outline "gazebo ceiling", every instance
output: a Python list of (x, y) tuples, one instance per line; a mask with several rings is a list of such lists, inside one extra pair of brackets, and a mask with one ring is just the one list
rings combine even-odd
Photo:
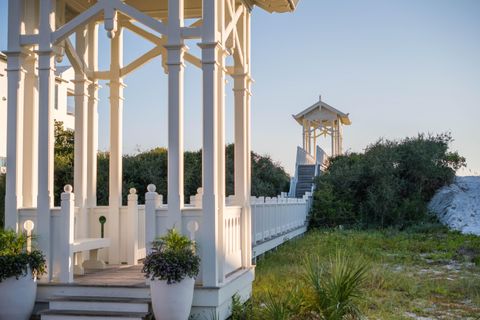
[[(168, 0), (163, 0), (156, 1), (150, 0), (125, 0), (126, 3), (147, 14), (158, 19), (165, 18), (167, 16)], [(241, 0), (250, 7), (257, 6), (271, 13), (277, 12), (278, 13), (290, 12), (294, 11), (299, 1), (300, 0)], [(82, 12), (97, 2), (96, 0), (67, 0), (67, 21), (75, 17), (78, 13)], [(197, 18), (201, 17), (202, 11), (202, 0), (185, 0), (185, 18)]]

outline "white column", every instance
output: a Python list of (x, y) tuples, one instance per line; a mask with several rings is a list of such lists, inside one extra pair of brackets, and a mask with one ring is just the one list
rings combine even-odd
[[(98, 80), (94, 80), (89, 84), (88, 93), (89, 98), (88, 103), (88, 125), (87, 170), (87, 199), (88, 207), (92, 208), (97, 205), (97, 163), (98, 141)], [(98, 27), (96, 23), (92, 23), (88, 25), (88, 66), (90, 70), (98, 70)]]
[(306, 149), (306, 135), (304, 121), (302, 124), (302, 147), (305, 151)]
[(336, 155), (339, 155), (340, 146), (339, 145), (339, 120), (336, 120), (335, 123), (335, 141)]
[(185, 49), (181, 35), (181, 28), (184, 22), (184, 0), (169, 0), (168, 7), (168, 44), (165, 46), (168, 54), (167, 60), (168, 72), (168, 183), (168, 194), (167, 198), (168, 210), (168, 218), (167, 222), (168, 228), (174, 228), (181, 229), (181, 213), (184, 203), (184, 169), (183, 118), (184, 74), (184, 64), (183, 57)]
[(309, 149), (308, 142), (308, 129), (307, 120), (304, 119), (303, 122), (303, 148), (308, 154), (308, 147)]
[(333, 158), (336, 154), (336, 142), (335, 137), (336, 133), (335, 126), (335, 121), (332, 121), (331, 124), (331, 155)]
[(23, 60), (20, 52), (7, 52), (7, 73), (8, 89), (7, 112), (7, 167), (6, 186), (5, 209), (5, 229), (9, 228), (17, 230), (18, 214), (18, 208), (23, 206), (22, 196), (23, 192), (22, 184), (23, 176), (22, 168), (23, 156), (23, 84), (24, 72), (21, 61)]
[(22, 109), (23, 104), (22, 99), (22, 70), (21, 65), (22, 59), (21, 55), (20, 38), (22, 19), (23, 3), (16, 0), (9, 0), (8, 7), (8, 39), (7, 66), (8, 95), (7, 106), (7, 166), (5, 208), (5, 228), (11, 228), (17, 231), (18, 207), (22, 205), (22, 167), (20, 162), (22, 158), (21, 147), (23, 140), (21, 123)]
[(248, 193), (248, 164), (250, 160), (250, 156), (248, 152), (248, 134), (247, 132), (249, 127), (248, 108), (249, 93), (247, 88), (249, 80), (246, 73), (234, 74), (234, 78), (235, 116), (235, 158), (234, 162), (235, 199), (242, 208), (242, 266), (249, 267), (251, 263), (251, 240), (251, 228), (249, 223), (251, 212), (249, 201), (250, 197)]
[(235, 148), (234, 155), (234, 183), (235, 197), (239, 205), (243, 205), (244, 202), (248, 195), (246, 194), (247, 166), (248, 159), (247, 154), (247, 138), (246, 133), (248, 124), (247, 123), (247, 101), (248, 97), (247, 86), (247, 74), (245, 73), (233, 74), (234, 80), (234, 148)]
[(217, 125), (218, 127), (217, 132), (218, 164), (217, 162), (218, 195), (217, 199), (218, 203), (219, 227), (219, 237), (218, 250), (223, 253), (218, 261), (219, 277), (219, 282), (224, 282), (225, 278), (225, 273), (223, 272), (225, 261), (225, 247), (224, 247), (226, 239), (224, 224), (225, 192), (226, 187), (225, 182), (225, 121), (225, 57), (226, 55), (225, 48), (221, 47), (220, 46), (217, 58), (218, 62), (218, 77), (217, 75), (218, 87), (217, 91), (218, 97)]
[(218, 133), (217, 119), (218, 115), (217, 97), (218, 83), (217, 78), (218, 74), (217, 55), (217, 43), (202, 44), (203, 98), (203, 138), (202, 161), (202, 182), (203, 194), (202, 203), (204, 219), (203, 242), (208, 250), (205, 250), (202, 260), (204, 273), (202, 277), (205, 286), (217, 286), (218, 282), (218, 270), (217, 265), (219, 253), (217, 249), (219, 240), (218, 199), (219, 188), (218, 183), (218, 146), (216, 142)]
[(312, 143), (311, 126), (311, 122), (308, 120), (306, 121), (307, 125), (307, 150), (308, 154), (312, 155)]
[(37, 222), (38, 242), (39, 246), (43, 251), (47, 259), (47, 263), (48, 275), (44, 278), (51, 281), (51, 256), (50, 249), (51, 245), (50, 240), (50, 209), (53, 205), (54, 143), (54, 129), (52, 111), (53, 111), (55, 78), (54, 71), (54, 57), (50, 42), (51, 36), (51, 32), (54, 27), (55, 15), (53, 14), (54, 6), (54, 0), (40, 0), (39, 55), (39, 138), (38, 146), (39, 150), (38, 155), (38, 187), (37, 208), (38, 224)]
[[(38, 172), (38, 165), (37, 161), (38, 155), (38, 142), (37, 138), (38, 126), (38, 76), (36, 71), (37, 63), (37, 57), (35, 53), (31, 53), (25, 60), (24, 64), (25, 68), (24, 101), (24, 134), (23, 139), (24, 143), (23, 170), (23, 207), (36, 207), (38, 180), (37, 182)], [(24, 27), (27, 34), (33, 34), (38, 33), (38, 12), (36, 6), (28, 5), (25, 9)], [(30, 49), (34, 50), (36, 49), (33, 45)]]
[(247, 94), (245, 104), (246, 112), (245, 110), (246, 120), (245, 124), (246, 148), (246, 166), (247, 170), (246, 181), (246, 191), (245, 213), (245, 232), (246, 230), (245, 240), (246, 246), (244, 251), (245, 267), (250, 267), (252, 259), (252, 235), (251, 231), (252, 227), (252, 219), (250, 203), (251, 195), (251, 175), (252, 177), (251, 168), (251, 98), (252, 92), (251, 87), (252, 83), (250, 58), (251, 54), (251, 12), (247, 11), (245, 14), (245, 41), (246, 45), (245, 54), (245, 58), (247, 62), (246, 90)]
[(33, 207), (36, 205), (38, 181), (37, 182), (38, 172), (37, 160), (38, 154), (38, 142), (37, 138), (38, 126), (38, 86), (37, 88), (38, 79), (36, 73), (36, 55), (32, 53), (25, 61), (24, 102), (24, 108), (23, 159), (23, 207)]
[[(87, 154), (88, 132), (88, 104), (89, 100), (88, 93), (88, 89), (90, 82), (81, 70), (75, 70), (75, 78), (74, 82), (75, 88), (74, 94), (75, 100), (75, 128), (74, 137), (75, 141), (74, 146), (74, 179), (75, 201), (75, 206), (79, 208), (76, 224), (76, 236), (79, 238), (86, 238), (89, 236), (88, 231), (88, 214), (86, 206), (87, 190)], [(78, 30), (75, 37), (76, 43), (76, 49), (78, 56), (85, 61), (87, 57), (87, 33), (85, 28)]]
[(338, 126), (338, 151), (339, 155), (343, 154), (343, 132), (342, 125), (339, 119)]
[(217, 142), (218, 128), (217, 123), (218, 119), (218, 54), (219, 48), (217, 28), (217, 15), (219, 14), (218, 1), (212, 0), (204, 0), (203, 5), (203, 26), (202, 43), (198, 45), (202, 48), (203, 98), (203, 138), (202, 161), (202, 181), (203, 195), (202, 199), (203, 215), (203, 223), (204, 227), (201, 235), (203, 243), (206, 249), (203, 251), (202, 262), (202, 275), (203, 285), (213, 287), (218, 286), (219, 278), (218, 262), (220, 253), (218, 248), (219, 242), (223, 240), (219, 237), (220, 224), (218, 213), (218, 187), (218, 146)]
[[(250, 191), (250, 179), (249, 174), (251, 157), (250, 154), (250, 124), (249, 113), (250, 93), (249, 89), (250, 85), (249, 66), (250, 55), (249, 46), (249, 25), (250, 13), (245, 9), (245, 10), (238, 22), (236, 27), (240, 40), (240, 45), (234, 53), (235, 73), (233, 76), (234, 80), (234, 118), (235, 154), (234, 165), (235, 197), (237, 204), (242, 207), (241, 224), (241, 249), (242, 267), (247, 268), (251, 266), (252, 237), (251, 222)], [(242, 60), (237, 54), (237, 50), (241, 50)]]
[(109, 254), (109, 264), (120, 264), (120, 238), (119, 233), (120, 231), (119, 210), (122, 204), (122, 179), (123, 175), (122, 166), (122, 159), (123, 141), (122, 137), (123, 131), (122, 127), (123, 115), (123, 91), (124, 85), (120, 75), (120, 71), (123, 59), (123, 33), (120, 26), (111, 42), (111, 64), (110, 71), (111, 79), (109, 84), (110, 88), (110, 134), (109, 191), (109, 217), (107, 224), (111, 241), (111, 245), (108, 250)]

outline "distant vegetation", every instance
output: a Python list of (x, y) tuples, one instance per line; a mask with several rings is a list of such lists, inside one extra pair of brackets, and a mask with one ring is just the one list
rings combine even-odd
[(364, 153), (353, 153), (332, 158), (325, 173), (317, 179), (313, 205), (311, 213), (310, 227), (329, 227), (341, 225), (367, 228), (376, 227), (395, 227), (402, 228), (429, 219), (427, 204), (437, 189), (452, 182), (458, 169), (465, 165), (465, 159), (456, 152), (449, 151), (449, 145), (452, 141), (450, 134), (428, 135), (421, 134), (416, 137), (395, 141), (381, 139), (375, 143), (367, 147)]
[[(137, 188), (139, 196), (139, 201), (143, 202), (147, 184), (154, 183), (158, 192), (167, 198), (167, 148), (156, 148), (151, 150), (132, 155), (124, 155), (123, 160), (123, 192), (125, 204), (129, 188)], [(274, 197), (285, 191), (288, 191), (290, 178), (283, 168), (269, 157), (252, 152), (251, 156), (252, 166), (252, 195)], [(61, 192), (66, 184), (73, 184), (74, 146), (74, 132), (70, 130), (64, 130), (62, 122), (55, 122), (55, 162), (54, 185), (55, 205), (59, 205)], [(188, 201), (190, 196), (196, 194), (197, 190), (201, 185), (202, 175), (202, 159), (201, 150), (196, 151), (188, 151), (184, 153), (184, 180), (185, 200)], [(108, 205), (109, 156), (108, 152), (99, 152), (97, 160), (97, 195), (98, 205)], [(229, 144), (226, 148), (226, 196), (234, 194), (234, 144)], [(4, 219), (5, 175), (0, 174), (0, 227), (3, 227)]]
[[(123, 160), (123, 187), (124, 203), (126, 203), (126, 197), (130, 188), (136, 188), (139, 195), (139, 201), (143, 203), (147, 185), (151, 183), (156, 185), (158, 193), (162, 194), (165, 201), (167, 197), (167, 167), (168, 151), (164, 148), (155, 148), (151, 150), (132, 155), (124, 155)], [(252, 196), (276, 196), (284, 191), (288, 191), (290, 177), (282, 167), (268, 156), (261, 156), (252, 151)], [(57, 202), (64, 185), (73, 183), (73, 146), (74, 138), (73, 131), (64, 130), (61, 123), (56, 123), (55, 130), (56, 139), (55, 152), (55, 197)], [(202, 157), (201, 150), (196, 151), (185, 151), (184, 156), (184, 180), (185, 200), (188, 201), (190, 196), (196, 194), (197, 190), (201, 185), (202, 177)], [(99, 205), (108, 205), (109, 155), (106, 151), (98, 154), (97, 185), (97, 197)], [(234, 144), (229, 144), (226, 148), (226, 192), (227, 196), (234, 193)]]

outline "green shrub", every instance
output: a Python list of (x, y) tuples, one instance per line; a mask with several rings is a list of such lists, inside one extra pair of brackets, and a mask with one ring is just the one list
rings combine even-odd
[(235, 293), (232, 297), (231, 312), (231, 316), (230, 314), (229, 320), (244, 320), (253, 319), (253, 311), (252, 307), (251, 300), (246, 301), (242, 302), (241, 296), (237, 293)]
[(38, 277), (45, 273), (46, 269), (46, 260), (42, 253), (38, 250), (34, 249), (30, 252), (26, 252), (27, 236), (22, 234), (19, 235), (11, 230), (0, 230), (0, 282), (8, 278), (13, 277), (17, 278), (28, 275), (28, 270), (30, 269), (33, 275)]
[[(143, 203), (147, 185), (152, 183), (156, 185), (157, 192), (163, 196), (165, 202), (167, 198), (167, 168), (168, 152), (166, 148), (155, 148), (135, 155), (123, 155), (123, 203), (126, 204), (128, 191), (132, 187), (137, 189), (140, 203)], [(252, 195), (274, 197), (284, 191), (288, 191), (290, 178), (283, 168), (268, 156), (262, 156), (252, 152), (251, 156), (252, 166)], [(60, 203), (59, 196), (67, 183), (73, 185), (74, 145), (74, 132), (70, 130), (64, 130), (62, 122), (55, 122), (55, 175), (54, 179), (55, 191), (55, 203), (58, 207)], [(184, 156), (184, 195), (187, 202), (191, 196), (196, 194), (202, 183), (202, 152), (198, 151), (185, 151)], [(97, 205), (108, 205), (109, 165), (109, 152), (99, 152), (97, 159)], [(225, 147), (226, 159), (226, 196), (234, 194), (234, 145), (230, 144)], [(0, 192), (2, 191), (0, 178)]]
[(147, 255), (144, 261), (143, 271), (146, 278), (162, 280), (166, 280), (168, 284), (178, 283), (187, 277), (194, 277), (199, 273), (200, 258), (195, 252), (195, 243), (179, 233), (176, 229), (170, 229), (166, 235), (153, 242), (153, 251)]
[(396, 227), (403, 228), (430, 219), (428, 215), (427, 204), (437, 189), (452, 182), (455, 175), (456, 170), (465, 165), (465, 159), (454, 152), (450, 152), (448, 147), (452, 140), (450, 134), (430, 135), (426, 136), (421, 134), (416, 137), (395, 141), (381, 139), (375, 143), (367, 147), (364, 153), (354, 153), (333, 158), (324, 174), (317, 179), (311, 215), (310, 227), (345, 225), (349, 226), (374, 227)]
[(301, 319), (297, 317), (301, 315), (303, 304), (302, 297), (297, 288), (295, 288), (288, 290), (287, 288), (284, 295), (275, 295), (272, 291), (268, 291), (262, 306), (259, 313), (259, 318), (263, 320), (278, 320)]
[(343, 251), (337, 250), (335, 255), (330, 257), (328, 263), (321, 263), (318, 256), (310, 257), (306, 260), (304, 265), (305, 271), (305, 281), (310, 293), (310, 304), (309, 309), (321, 315), (321, 319), (328, 320), (355, 319), (361, 319), (362, 315), (357, 305), (357, 301), (362, 297), (361, 285), (366, 281), (367, 265), (362, 261), (352, 257)]

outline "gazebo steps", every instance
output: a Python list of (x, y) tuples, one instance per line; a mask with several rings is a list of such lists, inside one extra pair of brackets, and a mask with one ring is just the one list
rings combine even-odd
[(88, 296), (56, 296), (49, 299), (49, 310), (41, 312), (41, 320), (52, 320), (56, 319), (69, 320), (79, 320), (83, 319), (94, 320), (110, 320), (117, 319), (121, 320), (130, 319), (140, 320), (147, 319), (150, 315), (150, 300), (140, 298), (110, 297)]
[(38, 285), (37, 301), (49, 302), (54, 297), (76, 297), (99, 298), (106, 297), (116, 299), (116, 298), (143, 299), (150, 299), (150, 289), (147, 285), (139, 286), (98, 285), (56, 284), (52, 285), (48, 284), (48, 285)]
[(101, 311), (90, 311), (68, 310), (49, 310), (41, 312), (41, 320), (143, 320), (148, 319), (151, 317), (150, 313), (134, 312), (123, 312)]
[(138, 298), (116, 298), (106, 297), (66, 296), (58, 296), (50, 299), (49, 304), (49, 310), (62, 310), (93, 311), (98, 310), (116, 312), (131, 312), (148, 313), (150, 309), (149, 305), (151, 300)]

